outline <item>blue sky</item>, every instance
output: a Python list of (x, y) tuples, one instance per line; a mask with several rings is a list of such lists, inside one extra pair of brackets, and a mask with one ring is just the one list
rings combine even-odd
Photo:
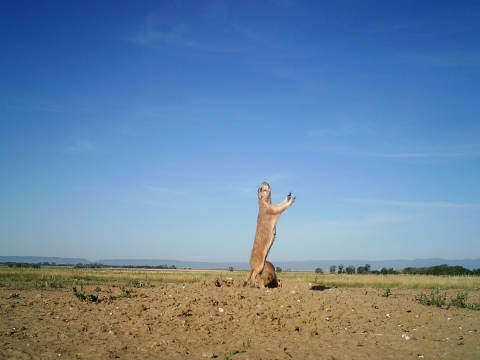
[(477, 1), (114, 1), (1, 1), (0, 12), (0, 254), (75, 257), (91, 260), (121, 258), (173, 259), (199, 261), (248, 261), (255, 232), (257, 209), (257, 189), (264, 180), (272, 186), (272, 201), (279, 204), (290, 190), (298, 198), (277, 223), (277, 237), (269, 256), (270, 261), (357, 259), (376, 260), (442, 257), (447, 259), (480, 258), (480, 6)]

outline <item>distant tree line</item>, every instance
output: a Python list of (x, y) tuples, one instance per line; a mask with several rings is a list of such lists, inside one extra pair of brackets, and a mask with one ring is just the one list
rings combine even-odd
[(137, 266), (131, 265), (107, 265), (96, 263), (85, 264), (81, 263), (75, 264), (57, 264), (54, 262), (41, 262), (37, 263), (15, 262), (0, 262), (0, 266), (6, 266), (12, 268), (38, 268), (38, 269), (42, 266), (55, 266), (81, 268), (114, 268), (149, 269), (176, 269), (175, 265), (170, 266), (166, 265), (156, 265), (158, 266), (142, 265)]
[[(415, 274), (424, 275), (447, 276), (480, 276), (480, 269), (470, 270), (461, 266), (450, 266), (445, 264), (429, 267), (415, 268), (417, 267), (407, 267), (400, 271), (384, 267), (380, 270), (371, 270), (371, 266), (368, 264), (356, 268), (352, 265), (345, 268), (343, 264), (337, 266), (335, 265), (330, 266), (330, 273), (333, 274), (368, 274), (385, 275), (390, 274), (394, 275), (401, 274)], [(314, 272), (318, 273), (319, 268)]]
[(451, 266), (444, 264), (440, 265), (427, 267), (418, 268), (412, 267), (408, 267), (403, 269), (402, 273), (407, 274), (435, 275), (438, 276), (480, 276), (480, 268), (478, 269), (470, 270), (461, 266)]
[(176, 269), (175, 265), (170, 266), (166, 265), (158, 265), (154, 266), (146, 265), (106, 265), (97, 263), (85, 264), (80, 263), (75, 265), (75, 268), (117, 268), (138, 269)]
[(1, 264), (0, 262), (0, 266), (6, 266), (12, 268), (40, 268), (43, 263), (26, 263), (20, 262), (22, 263), (12, 262), (2, 262)]

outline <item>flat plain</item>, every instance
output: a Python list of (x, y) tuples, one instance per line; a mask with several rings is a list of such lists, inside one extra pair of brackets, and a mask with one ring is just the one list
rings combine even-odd
[(451, 277), (380, 275), (317, 275), (313, 273), (281, 273), (282, 287), (262, 290), (242, 286), (247, 273), (242, 271), (131, 270), (105, 269), (92, 270), (56, 268), (20, 269), (0, 268), (0, 357), (16, 359), (102, 359), (106, 358), (135, 359), (387, 359), (476, 359), (480, 353), (480, 312), (466, 308), (426, 306), (415, 300), (423, 294), (430, 296), (434, 290), (451, 300), (468, 292), (468, 304), (480, 303), (480, 277)]

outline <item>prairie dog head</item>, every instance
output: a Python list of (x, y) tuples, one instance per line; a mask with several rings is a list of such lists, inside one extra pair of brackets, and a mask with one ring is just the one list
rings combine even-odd
[(264, 286), (267, 287), (272, 288), (277, 287), (281, 287), (280, 281), (277, 276), (275, 272), (275, 268), (273, 264), (270, 262), (266, 260), (264, 264), (263, 272), (259, 275), (263, 281)]
[(258, 199), (266, 202), (271, 203), (271, 190), (269, 184), (265, 182), (263, 182), (259, 188), (258, 191)]

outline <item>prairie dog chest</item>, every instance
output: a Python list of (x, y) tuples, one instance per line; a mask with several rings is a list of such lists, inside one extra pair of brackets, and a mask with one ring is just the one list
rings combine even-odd
[(260, 208), (257, 220), (257, 226), (255, 240), (263, 242), (271, 242), (275, 236), (276, 230), (276, 224), (279, 218), (279, 214), (277, 215), (270, 214), (264, 209)]

